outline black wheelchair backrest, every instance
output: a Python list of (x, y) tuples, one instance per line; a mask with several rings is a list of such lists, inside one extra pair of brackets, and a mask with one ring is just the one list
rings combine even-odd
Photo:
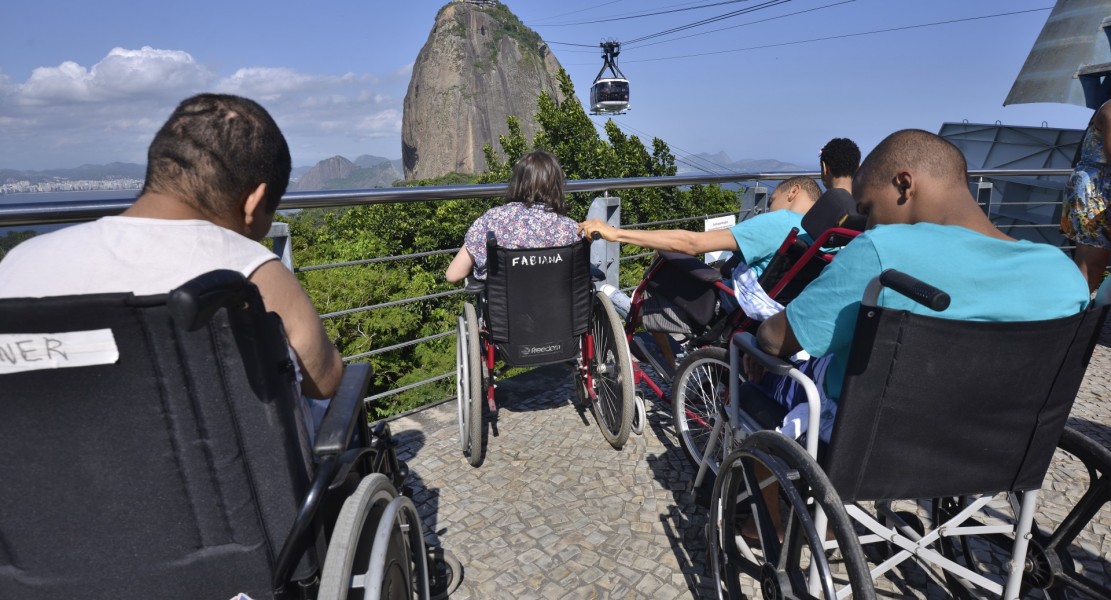
[(1092, 309), (1067, 318), (1028, 322), (981, 322), (955, 321), (862, 304), (825, 468), (843, 501), (935, 497), (1036, 489), (1040, 486), (1078, 390), (1106, 314), (1106, 308)]
[(489, 333), (507, 363), (518, 367), (572, 359), (579, 353), (579, 338), (589, 327), (592, 303), (592, 287), (589, 258), (589, 239), (571, 245), (545, 248), (510, 249), (488, 244), (488, 264), (486, 286), (486, 310), (485, 319)]
[[(272, 597), (274, 564), (307, 488), (309, 464), (303, 450), (304, 425), (296, 420), (292, 364), (277, 316), (266, 313), (256, 289), (236, 273), (221, 272), (210, 289), (201, 281), (181, 294), (138, 297), (123, 293), (0, 301), (0, 474), (0, 598), (229, 598), (242, 591), (255, 599)], [(97, 332), (101, 343), (93, 349), (66, 346), (71, 333)], [(4, 371), (5, 362), (43, 366), (50, 358), (54, 368)], [(83, 366), (66, 366), (78, 353), (87, 356)]]

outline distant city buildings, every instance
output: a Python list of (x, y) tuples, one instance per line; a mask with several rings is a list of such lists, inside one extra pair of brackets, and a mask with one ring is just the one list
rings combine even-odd
[(115, 179), (93, 180), (59, 180), (33, 183), (28, 180), (17, 181), (0, 184), (0, 194), (48, 192), (85, 191), (137, 190), (142, 188), (144, 179), (120, 178)]

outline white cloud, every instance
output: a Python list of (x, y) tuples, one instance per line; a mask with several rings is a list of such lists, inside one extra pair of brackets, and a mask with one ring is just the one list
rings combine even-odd
[(20, 103), (28, 105), (47, 105), (63, 103), (91, 103), (117, 101), (137, 97), (176, 97), (187, 91), (203, 87), (214, 77), (207, 69), (196, 63), (191, 55), (183, 51), (161, 50), (145, 46), (138, 50), (115, 48), (89, 70), (73, 61), (66, 61), (56, 67), (35, 68), (27, 82), (17, 87), (16, 92)]
[(400, 154), (401, 103), (408, 77), (398, 80), (396, 72), (382, 79), (371, 74), (345, 73), (340, 75), (307, 73), (284, 67), (243, 66), (222, 77), (184, 51), (143, 47), (138, 50), (115, 48), (90, 68), (71, 60), (52, 67), (39, 67), (22, 83), (14, 82), (0, 71), (0, 168), (39, 169), (126, 160), (142, 162), (151, 137), (181, 99), (206, 90), (241, 95), (260, 101), (273, 115), (289, 141), (295, 162), (302, 165), (331, 155), (374, 153), (396, 156)]

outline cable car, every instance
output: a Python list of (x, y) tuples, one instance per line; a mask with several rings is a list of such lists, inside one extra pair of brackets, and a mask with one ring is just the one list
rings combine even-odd
[(617, 115), (625, 113), (629, 108), (629, 83), (617, 65), (617, 57), (620, 52), (620, 44), (614, 41), (600, 43), (604, 64), (593, 83), (590, 94), (591, 106), (591, 115)]

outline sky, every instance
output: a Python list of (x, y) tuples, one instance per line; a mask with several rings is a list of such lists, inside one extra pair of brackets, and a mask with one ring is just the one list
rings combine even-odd
[[(819, 148), (832, 137), (850, 137), (866, 153), (890, 132), (911, 126), (937, 132), (944, 121), (1083, 128), (1092, 111), (1067, 104), (1001, 105), (1053, 6), (1053, 0), (603, 0), (506, 0), (507, 7), (548, 42), (584, 100), (601, 65), (597, 43), (612, 39), (623, 43), (619, 66), (631, 83), (630, 112), (613, 119), (631, 135), (665, 140), (681, 162), (694, 163), (688, 154), (724, 152), (733, 159), (775, 159), (815, 169)], [(204, 90), (231, 93), (255, 98), (272, 113), (290, 143), (294, 166), (308, 166), (337, 154), (353, 159), (362, 154), (400, 158), (403, 103), (413, 64), (445, 0), (386, 2), (366, 0), (254, 0), (169, 2), (108, 0), (10, 0), (0, 4), (0, 21), (8, 25), (0, 39), (0, 168), (38, 170), (117, 161), (143, 163), (151, 137), (181, 99)], [(739, 10), (747, 13), (635, 43), (637, 39)]]

